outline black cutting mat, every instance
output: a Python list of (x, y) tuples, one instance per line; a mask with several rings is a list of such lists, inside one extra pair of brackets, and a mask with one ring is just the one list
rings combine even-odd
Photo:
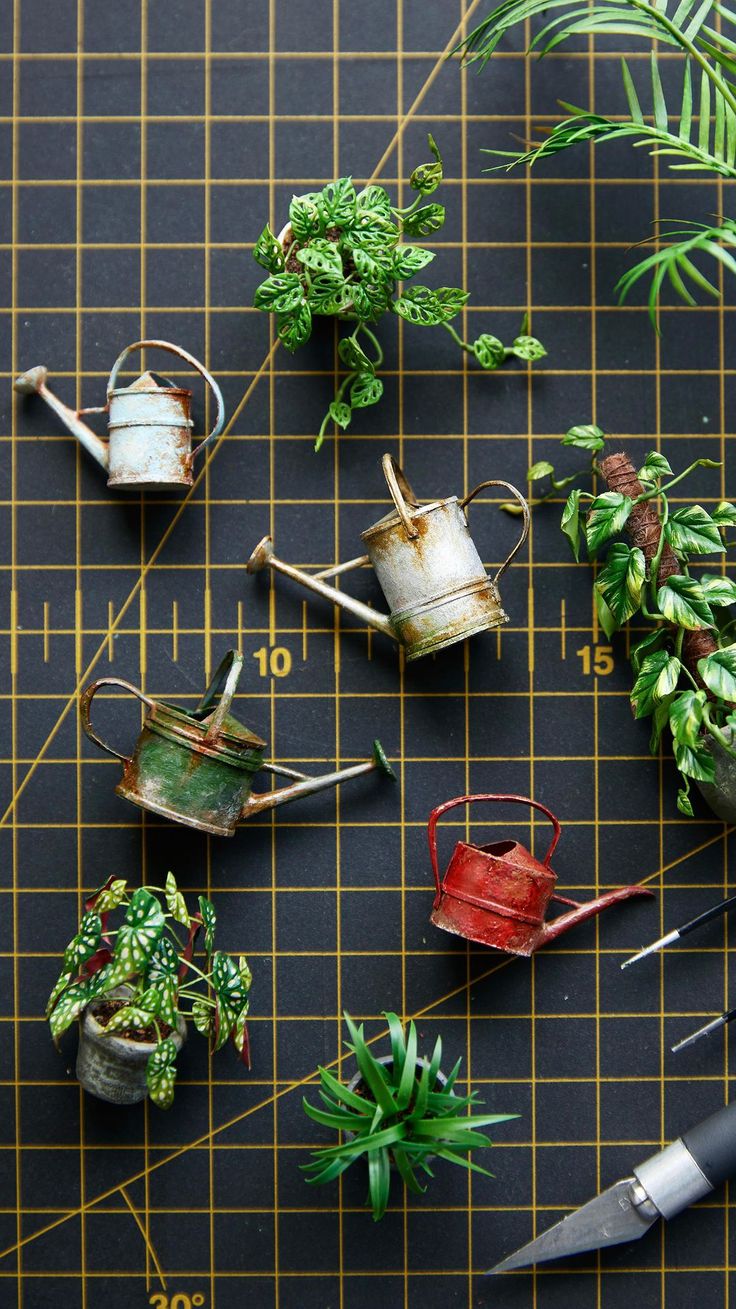
[[(630, 720), (623, 642), (611, 672), (585, 673), (593, 641), (589, 567), (572, 565), (552, 511), (535, 514), (532, 549), (513, 565), (502, 590), (511, 626), (405, 670), (394, 649), (283, 583), (245, 577), (242, 562), (268, 528), (285, 559), (319, 567), (358, 553), (358, 532), (385, 511), (380, 454), (395, 451), (424, 498), (463, 492), (490, 475), (523, 483), (528, 463), (557, 453), (556, 438), (573, 422), (598, 420), (638, 457), (658, 439), (679, 467), (696, 454), (722, 458), (734, 423), (730, 307), (673, 308), (658, 343), (641, 308), (615, 309), (611, 287), (650, 217), (723, 210), (718, 183), (652, 179), (651, 163), (628, 149), (572, 154), (525, 176), (482, 178), (480, 146), (510, 144), (563, 95), (616, 108), (620, 96), (617, 58), (579, 51), (533, 66), (511, 53), (480, 77), (441, 61), (459, 22), (484, 10), (463, 0), (373, 0), (372, 5), (296, 0), (7, 0), (0, 10), (0, 83), (2, 314), (3, 748), (0, 1101), (0, 1303), (34, 1309), (234, 1308), (488, 1305), (553, 1309), (728, 1305), (731, 1232), (727, 1190), (631, 1247), (491, 1283), (478, 1276), (492, 1262), (728, 1098), (731, 1064), (720, 1037), (674, 1059), (668, 1046), (730, 997), (727, 927), (715, 924), (689, 949), (621, 976), (623, 955), (728, 889), (728, 837), (701, 804), (695, 823), (677, 816), (672, 764), (649, 759), (646, 727)], [(270, 321), (247, 308), (259, 275), (247, 249), (268, 217), (278, 227), (291, 195), (347, 171), (395, 186), (424, 155), (427, 129), (437, 135), (447, 164), (441, 281), (466, 280), (474, 296), (467, 323), (509, 338), (528, 304), (551, 354), (543, 367), (488, 377), (464, 366), (446, 341), (389, 323), (385, 400), (316, 458), (310, 442), (331, 391), (334, 355), (328, 332), (294, 358), (270, 350)], [(171, 867), (188, 893), (208, 889), (221, 915), (223, 947), (249, 954), (254, 972), (253, 1073), (189, 1041), (173, 1110), (114, 1110), (80, 1094), (72, 1075), (74, 1039), (56, 1056), (40, 1013), (85, 892), (111, 873), (158, 883)], [(206, 839), (142, 816), (112, 793), (118, 767), (83, 742), (75, 716), (76, 689), (106, 672), (191, 705), (224, 651), (240, 643), (247, 658), (239, 714), (269, 739), (274, 758), (318, 771), (365, 756), (376, 733), (399, 765), (397, 786), (368, 779), (257, 821), (230, 841)], [(416, 1016), (427, 1046), (438, 1030), (493, 1110), (516, 1110), (521, 1118), (497, 1130), (493, 1182), (443, 1168), (421, 1202), (394, 1190), (390, 1214), (376, 1227), (363, 1208), (363, 1178), (312, 1192), (297, 1168), (321, 1134), (300, 1111), (304, 1078), (339, 1055), (344, 1006), (378, 1035), (385, 1007)], [(562, 888), (594, 889), (645, 876), (663, 895), (610, 913), (531, 962), (503, 963), (433, 930), (424, 826), (432, 804), (469, 789), (526, 791), (555, 809), (566, 826), (556, 865)], [(110, 364), (125, 342), (144, 335), (170, 337), (201, 356), (222, 382), (233, 423), (187, 499), (122, 499), (40, 403), (11, 403), (10, 378), (22, 368), (44, 361), (67, 402), (100, 405)], [(503, 558), (514, 526), (485, 503), (472, 510), (473, 532), (488, 566)], [(100, 720), (122, 745), (135, 733), (133, 702), (105, 701)], [(725, 476), (697, 475), (685, 495), (708, 505), (728, 490)], [(495, 827), (542, 845), (545, 833), (506, 809)], [(271, 647), (289, 652), (288, 676), (259, 675)], [(347, 583), (376, 602), (377, 590), (363, 573)]]

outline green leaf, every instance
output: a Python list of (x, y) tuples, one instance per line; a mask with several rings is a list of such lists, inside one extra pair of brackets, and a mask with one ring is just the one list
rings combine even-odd
[(159, 1107), (163, 1109), (169, 1108), (173, 1102), (176, 1076), (176, 1046), (172, 1038), (165, 1038), (149, 1056), (146, 1069), (146, 1081), (151, 1100)]
[(102, 931), (102, 922), (97, 912), (86, 911), (83, 916), (77, 933), (65, 949), (62, 968), (64, 972), (71, 974), (77, 973), (81, 965), (95, 953), (100, 943)]
[(442, 311), (442, 322), (449, 322), (459, 313), (470, 297), (469, 293), (460, 288), (443, 286), (431, 290), (435, 301)]
[(603, 431), (594, 424), (574, 426), (570, 428), (560, 443), (566, 446), (572, 446), (594, 452), (601, 450), (605, 443), (605, 437)]
[(341, 277), (344, 275), (342, 259), (339, 251), (335, 243), (323, 238), (314, 238), (309, 244), (298, 250), (296, 257), (304, 266), (318, 273), (331, 273)]
[(413, 276), (432, 261), (435, 257), (434, 252), (419, 247), (408, 245), (398, 245), (393, 251), (393, 274), (397, 279), (408, 278)]
[(323, 225), (319, 205), (319, 193), (306, 193), (299, 196), (293, 195), (289, 208), (289, 217), (294, 238), (299, 242), (306, 240), (320, 233)]
[(677, 794), (677, 807), (680, 812), (689, 817), (693, 817), (694, 815), (692, 804), (689, 798), (689, 789), (680, 788)]
[(116, 1032), (124, 1032), (138, 1028), (146, 1029), (158, 1015), (161, 1007), (161, 991), (155, 987), (149, 987), (143, 994), (134, 1001), (123, 1006), (114, 1012), (104, 1027), (104, 1034), (112, 1034)]
[(714, 510), (712, 516), (713, 521), (716, 522), (719, 527), (736, 526), (736, 506), (726, 501), (721, 501)]
[(204, 944), (205, 952), (209, 955), (212, 953), (214, 945), (215, 931), (217, 920), (216, 912), (213, 903), (206, 897), (200, 894), (198, 901), (204, 927)]
[(547, 476), (554, 474), (554, 466), (550, 463), (546, 461), (539, 461), (531, 466), (527, 474), (527, 479), (530, 483), (537, 480), (540, 480)]
[(680, 508), (670, 516), (664, 528), (665, 538), (676, 553), (695, 554), (706, 554), (714, 552), (724, 552), (725, 547), (722, 542), (718, 526), (707, 512), (699, 505)]
[(514, 356), (524, 361), (531, 362), (537, 361), (547, 355), (547, 351), (539, 340), (531, 336), (523, 335), (514, 339), (511, 349)]
[(606, 491), (594, 500), (588, 513), (585, 530), (589, 554), (594, 555), (603, 543), (622, 529), (627, 521), (633, 506), (633, 500), (619, 492)]
[(444, 310), (437, 300), (435, 295), (428, 287), (415, 285), (405, 289), (399, 297), (391, 303), (394, 311), (407, 321), (416, 325), (427, 326), (438, 325), (445, 321)]
[(595, 583), (595, 589), (603, 598), (614, 622), (610, 630), (603, 624), (608, 638), (639, 609), (645, 579), (646, 565), (642, 549), (630, 548), (625, 543), (616, 543), (609, 550), (605, 566), (601, 571)]
[(736, 602), (736, 580), (723, 575), (702, 575), (699, 580), (701, 588), (709, 605), (717, 607), (726, 607)]
[[(387, 1116), (393, 1114), (396, 1108), (394, 1099), (385, 1079), (386, 1075), (382, 1067), (374, 1058), (364, 1040), (362, 1025), (357, 1028), (347, 1011), (344, 1016), (360, 1072), (367, 1088), (373, 1096), (376, 1103)], [(381, 1133), (377, 1133), (374, 1138), (377, 1147)]]
[(439, 204), (434, 203), (420, 208), (402, 218), (402, 228), (404, 233), (413, 236), (426, 237), (441, 229), (445, 221), (445, 207)]
[(389, 289), (387, 285), (375, 282), (362, 281), (352, 284), (348, 289), (352, 295), (352, 303), (356, 313), (361, 320), (368, 322), (375, 321), (385, 312), (389, 304)]
[(672, 700), (669, 706), (669, 720), (672, 733), (675, 739), (686, 745), (696, 746), (703, 720), (703, 709), (706, 699), (706, 694), (702, 690), (696, 691), (687, 689), (681, 692)]
[(679, 659), (663, 650), (645, 656), (631, 692), (631, 705), (636, 719), (648, 716), (659, 702), (663, 701), (676, 685), (681, 666)]
[(147, 965), (164, 928), (165, 922), (164, 914), (156, 897), (142, 887), (133, 894), (122, 925), (119, 930), (116, 941), (112, 967), (129, 975), (139, 972)]
[(100, 915), (113, 910), (122, 902), (125, 896), (127, 884), (126, 879), (114, 879), (109, 886), (105, 884), (90, 897), (95, 913)]
[(668, 579), (657, 593), (657, 602), (659, 610), (667, 620), (688, 630), (696, 630), (700, 628), (710, 628), (714, 626), (713, 615), (700, 584), (694, 579), (677, 573)]
[(673, 748), (676, 764), (681, 773), (697, 781), (710, 782), (714, 781), (715, 775), (715, 764), (712, 754), (705, 744), (693, 747), (682, 743), (675, 739), (673, 743)]
[(352, 408), (366, 408), (376, 403), (381, 399), (383, 392), (383, 382), (371, 373), (361, 372), (352, 384), (350, 391), (350, 401)]
[(301, 280), (297, 274), (284, 272), (270, 276), (260, 284), (255, 293), (254, 306), (265, 311), (287, 313), (296, 308), (303, 300), (304, 294)]
[(330, 418), (344, 430), (349, 426), (351, 420), (352, 412), (351, 407), (343, 401), (333, 400), (329, 407), (329, 412)]
[(427, 196), (433, 193), (443, 180), (443, 171), (442, 160), (437, 146), (431, 134), (428, 134), (429, 147), (435, 162), (420, 165), (410, 174), (409, 186), (423, 196)]
[(580, 518), (580, 497), (581, 493), (579, 488), (575, 488), (569, 493), (563, 512), (560, 527), (570, 542), (575, 559), (579, 562)]
[(356, 200), (358, 209), (371, 211), (388, 220), (391, 218), (391, 202), (388, 194), (383, 187), (377, 184), (370, 184), (358, 193)]
[(165, 895), (168, 910), (177, 921), (188, 927), (190, 919), (182, 893), (178, 890), (176, 880), (173, 874), (170, 870), (166, 876)]
[(484, 333), (475, 339), (472, 344), (473, 354), (481, 367), (490, 371), (494, 370), (504, 363), (506, 358), (506, 352), (502, 341), (492, 335)]
[(168, 936), (162, 936), (157, 943), (152, 953), (146, 974), (147, 984), (155, 984), (167, 978), (176, 978), (178, 972), (180, 961), (175, 948)]
[(667, 630), (663, 627), (658, 627), (630, 649), (630, 657), (634, 673), (638, 676), (644, 656), (659, 649), (668, 636)]
[(333, 225), (342, 228), (349, 226), (355, 217), (356, 209), (356, 193), (352, 182), (352, 178), (348, 176), (331, 183), (324, 187), (321, 194), (321, 207), (324, 220), (328, 226)]
[(669, 707), (669, 703), (660, 703), (654, 707), (652, 715), (652, 727), (649, 744), (649, 750), (652, 755), (656, 755), (659, 750), (661, 735), (668, 723)]
[(252, 986), (252, 973), (246, 957), (241, 955), (238, 960), (238, 971), (243, 992), (247, 995), (250, 991)]
[(247, 993), (244, 989), (238, 968), (232, 958), (221, 950), (213, 954), (211, 984), (215, 994), (219, 1027), (215, 1049), (219, 1049), (227, 1040), (240, 1012), (247, 1000)]
[(356, 339), (352, 336), (347, 336), (340, 340), (338, 347), (338, 355), (347, 368), (351, 370), (355, 369), (361, 372), (375, 373), (375, 367)]
[(277, 318), (277, 326), (278, 336), (288, 350), (294, 352), (309, 339), (311, 334), (312, 322), (311, 310), (306, 302), (302, 302), (298, 307), (289, 313), (279, 314)]
[(644, 464), (638, 471), (637, 476), (640, 480), (647, 481), (651, 481), (660, 477), (672, 475), (672, 469), (667, 459), (659, 452), (655, 450), (649, 452), (646, 456)]
[(208, 1038), (213, 1038), (215, 1029), (215, 1011), (214, 1007), (206, 1003), (202, 997), (196, 997), (192, 1003), (192, 1018), (196, 1028), (200, 1033)]
[(178, 989), (176, 977), (166, 976), (155, 982), (155, 989), (159, 996), (158, 1016), (173, 1029), (177, 1026), (178, 1018)]
[(51, 1013), (49, 1023), (52, 1036), (56, 1042), (61, 1034), (69, 1027), (89, 1002), (89, 995), (88, 980), (72, 984), (62, 996)]
[(736, 643), (704, 657), (698, 661), (697, 668), (699, 674), (708, 689), (717, 697), (730, 703), (736, 701)]
[(285, 262), (282, 247), (271, 230), (267, 223), (253, 248), (253, 257), (260, 266), (270, 273), (278, 273), (284, 270)]

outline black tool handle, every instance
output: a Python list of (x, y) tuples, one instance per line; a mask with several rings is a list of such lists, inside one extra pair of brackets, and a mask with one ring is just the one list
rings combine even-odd
[(677, 929), (679, 936), (681, 937), (701, 926), (713, 919), (720, 916), (736, 905), (736, 896), (735, 894), (710, 908), (678, 928)]
[(705, 1176), (714, 1188), (736, 1174), (736, 1100), (682, 1134), (682, 1141)]

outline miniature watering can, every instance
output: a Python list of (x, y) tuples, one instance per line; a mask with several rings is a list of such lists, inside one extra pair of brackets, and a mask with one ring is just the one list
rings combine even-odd
[[(106, 406), (75, 411), (65, 405), (46, 385), (47, 369), (42, 365), (34, 367), (15, 380), (14, 389), (21, 394), (38, 393), (86, 449), (108, 473), (108, 487), (163, 489), (192, 485), (194, 457), (221, 432), (224, 421), (224, 401), (218, 385), (202, 364), (180, 347), (161, 340), (142, 340), (127, 346), (114, 363), (107, 386)], [(151, 372), (146, 372), (128, 387), (116, 387), (118, 375), (127, 357), (135, 350), (154, 347), (168, 351), (189, 364), (200, 373), (214, 395), (216, 403), (216, 422), (210, 434), (192, 450), (191, 443), (192, 420), (190, 416), (192, 393)], [(81, 419), (81, 415), (108, 413), (108, 440), (101, 439)]]
[[(592, 901), (581, 903), (555, 893), (556, 876), (550, 866), (550, 860), (559, 840), (561, 830), (559, 820), (543, 805), (523, 796), (480, 794), (459, 797), (448, 801), (433, 810), (428, 823), (428, 839), (436, 887), (436, 893), (430, 920), (437, 927), (499, 950), (526, 957), (578, 924), (598, 914), (611, 905), (634, 896), (653, 894), (648, 889), (637, 885), (623, 887), (605, 894)], [(438, 871), (436, 828), (439, 818), (454, 807), (478, 801), (509, 801), (530, 806), (549, 818), (553, 827), (552, 840), (542, 863), (512, 838), (481, 846), (463, 841), (457, 843), (443, 880)], [(551, 900), (572, 906), (572, 910), (546, 923), (545, 917)]]
[[(381, 461), (395, 509), (360, 535), (369, 553), (336, 567), (311, 575), (274, 557), (271, 537), (264, 537), (248, 560), (247, 572), (254, 573), (267, 566), (290, 577), (397, 641), (405, 649), (407, 660), (413, 660), (510, 621), (502, 608), (497, 583), (526, 539), (530, 522), (528, 505), (518, 490), (503, 480), (484, 481), (462, 500), (454, 496), (420, 507), (401, 469), (389, 453)], [(505, 487), (519, 502), (523, 515), (523, 532), (492, 580), (486, 572), (469, 531), (465, 508), (479, 492), (490, 486)], [(389, 605), (388, 616), (326, 584), (325, 579), (368, 563), (372, 564)]]
[[(140, 807), (210, 834), (232, 836), (239, 820), (377, 769), (394, 777), (379, 742), (375, 741), (372, 760), (315, 778), (284, 766), (262, 762), (265, 743), (229, 713), (243, 665), (243, 654), (229, 650), (196, 708), (192, 711), (150, 697), (126, 681), (115, 677), (102, 677), (85, 689), (80, 701), (81, 726), (90, 740), (123, 763), (123, 776), (115, 792)], [(91, 725), (90, 712), (93, 698), (103, 686), (117, 686), (139, 698), (149, 709), (132, 756), (122, 755), (99, 737)], [(260, 770), (294, 779), (291, 784), (275, 791), (251, 794), (252, 779)]]

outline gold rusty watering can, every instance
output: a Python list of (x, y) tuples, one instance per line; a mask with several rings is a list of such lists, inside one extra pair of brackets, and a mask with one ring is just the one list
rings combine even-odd
[[(275, 557), (271, 537), (264, 537), (249, 558), (246, 571), (255, 573), (267, 566), (282, 573), (343, 608), (372, 627), (395, 639), (405, 649), (407, 660), (413, 660), (510, 621), (502, 607), (497, 583), (529, 535), (529, 507), (520, 492), (507, 481), (492, 479), (481, 483), (461, 501), (456, 495), (420, 506), (400, 467), (389, 453), (381, 462), (395, 509), (361, 534), (368, 554), (312, 575)], [(471, 536), (465, 509), (478, 493), (491, 485), (505, 488), (519, 501), (523, 516), (522, 532), (514, 547), (492, 579), (487, 574)], [(368, 563), (372, 564), (390, 608), (388, 616), (326, 584), (326, 579)]]
[[(102, 677), (90, 685), (80, 697), (81, 726), (90, 740), (123, 763), (123, 776), (116, 788), (116, 793), (147, 810), (211, 834), (233, 836), (238, 822), (259, 812), (327, 788), (376, 769), (393, 778), (394, 774), (378, 741), (374, 742), (373, 759), (315, 778), (281, 765), (262, 762), (265, 743), (229, 713), (243, 665), (243, 654), (231, 649), (225, 656), (198, 705), (193, 711), (150, 697), (128, 682), (115, 677)], [(90, 721), (92, 699), (103, 686), (119, 687), (141, 700), (149, 709), (131, 757), (119, 753), (97, 735)], [(293, 779), (291, 785), (269, 792), (251, 794), (252, 779), (261, 770)]]
[[(114, 363), (107, 386), (106, 406), (75, 411), (64, 404), (46, 385), (48, 370), (42, 365), (34, 367), (16, 379), (13, 389), (22, 394), (38, 393), (84, 447), (108, 473), (108, 487), (140, 489), (165, 489), (192, 485), (194, 457), (221, 432), (224, 422), (224, 401), (218, 385), (205, 367), (182, 348), (163, 340), (142, 340), (127, 346)], [(199, 372), (212, 392), (216, 402), (216, 421), (211, 433), (192, 450), (191, 390), (176, 386), (152, 372), (146, 372), (128, 387), (117, 387), (117, 378), (123, 363), (133, 351), (145, 348), (159, 348), (177, 356)], [(109, 439), (103, 440), (81, 420), (81, 415), (107, 413)]]

